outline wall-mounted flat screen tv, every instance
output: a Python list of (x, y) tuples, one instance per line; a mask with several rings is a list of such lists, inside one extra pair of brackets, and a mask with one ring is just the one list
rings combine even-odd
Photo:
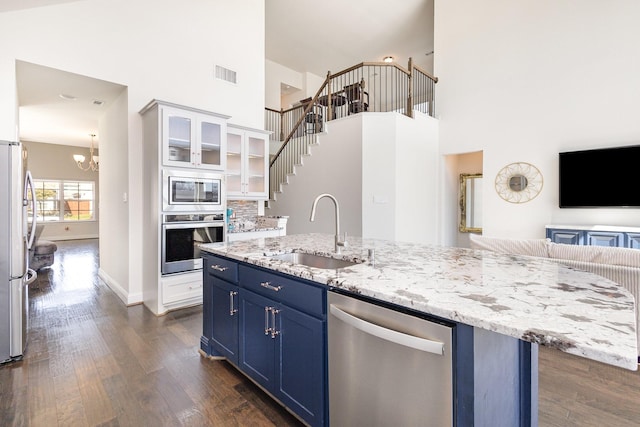
[(559, 153), (559, 208), (640, 207), (640, 145), (565, 152)]

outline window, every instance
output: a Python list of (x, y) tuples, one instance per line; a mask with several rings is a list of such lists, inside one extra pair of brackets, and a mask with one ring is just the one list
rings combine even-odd
[(46, 222), (59, 221), (82, 221), (95, 219), (94, 210), (94, 182), (90, 181), (70, 181), (48, 180), (36, 180), (34, 182), (37, 204), (37, 215), (38, 221)]

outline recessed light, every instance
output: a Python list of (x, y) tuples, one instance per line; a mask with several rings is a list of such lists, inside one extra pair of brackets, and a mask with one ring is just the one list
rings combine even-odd
[(388, 63), (389, 63), (393, 62), (394, 58), (391, 56), (387, 56), (383, 58), (383, 62)]
[(74, 101), (78, 99), (75, 96), (67, 94), (61, 93), (59, 95), (60, 98), (65, 99), (63, 100)]

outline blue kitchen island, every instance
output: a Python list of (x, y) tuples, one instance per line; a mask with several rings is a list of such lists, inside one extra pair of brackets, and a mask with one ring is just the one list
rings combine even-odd
[[(226, 359), (307, 424), (315, 426), (329, 425), (331, 417), (327, 328), (327, 292), (334, 292), (446, 325), (451, 329), (452, 345), (444, 350), (451, 358), (450, 387), (441, 388), (447, 399), (440, 405), (451, 415), (441, 425), (537, 426), (537, 345), (549, 346), (558, 350), (630, 370), (637, 370), (637, 346), (635, 328), (635, 303), (630, 293), (620, 286), (596, 275), (571, 269), (547, 259), (504, 255), (489, 252), (368, 239), (350, 238), (349, 245), (338, 255), (334, 253), (334, 235), (305, 234), (201, 246), (205, 253), (202, 353), (207, 356)], [(320, 268), (282, 258), (283, 254), (295, 252), (348, 261), (348, 266)]]

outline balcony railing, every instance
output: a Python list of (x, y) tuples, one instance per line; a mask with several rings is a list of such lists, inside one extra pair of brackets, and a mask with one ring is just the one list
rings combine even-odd
[(301, 101), (300, 105), (284, 110), (279, 111), (267, 108), (265, 112), (265, 128), (272, 132), (272, 141), (282, 141), (282, 145), (271, 161), (270, 181), (271, 195), (280, 188), (281, 183), (286, 182), (286, 177), (300, 161), (301, 156), (307, 153), (309, 145), (315, 142), (315, 135), (323, 130), (326, 122), (351, 115), (366, 112), (396, 112), (412, 117), (415, 110), (431, 116), (435, 114), (435, 85), (438, 79), (413, 64), (410, 59), (408, 68), (404, 68), (394, 63), (362, 63), (334, 74), (328, 73), (327, 77), (314, 96)]

